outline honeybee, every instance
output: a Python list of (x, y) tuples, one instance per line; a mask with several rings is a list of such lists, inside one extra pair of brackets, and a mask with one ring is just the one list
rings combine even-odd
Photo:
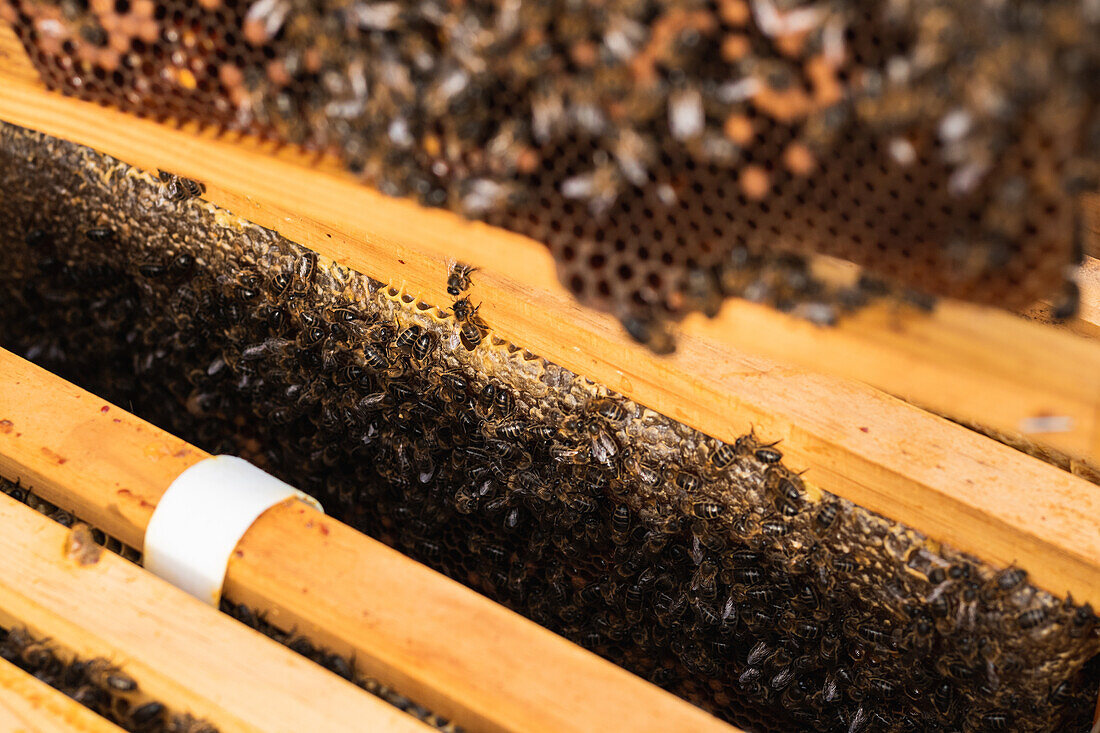
[(296, 260), (294, 267), (294, 272), (295, 276), (303, 288), (307, 288), (313, 283), (316, 272), (317, 264), (317, 254), (311, 251), (307, 251)]
[(721, 516), (724, 512), (725, 507), (719, 503), (713, 502), (696, 502), (692, 504), (692, 512), (694, 516), (704, 519), (715, 519)]
[(288, 291), (292, 283), (292, 277), (285, 273), (280, 272), (273, 277), (269, 285), (269, 290), (276, 299), (283, 297)]
[(616, 544), (625, 544), (631, 525), (631, 519), (629, 509), (624, 505), (618, 505), (612, 513), (611, 523), (612, 535)]
[(514, 398), (510, 390), (506, 387), (495, 385), (488, 383), (482, 392), (481, 397), (483, 402), (487, 408), (493, 410), (500, 416), (507, 416), (511, 414), (514, 408)]
[(1027, 571), (1016, 567), (1010, 567), (1000, 572), (996, 578), (996, 585), (999, 591), (1009, 593), (1015, 590), (1027, 581), (1028, 575)]
[(468, 351), (473, 351), (481, 342), (484, 335), (480, 327), (470, 319), (462, 323), (460, 330), (460, 338), (463, 345)]
[(634, 340), (646, 346), (657, 355), (664, 355), (672, 353), (675, 349), (675, 341), (667, 328), (650, 316), (634, 315), (623, 316), (622, 321), (624, 329)]
[(527, 436), (536, 440), (545, 442), (551, 440), (559, 435), (559, 430), (552, 425), (544, 424), (530, 426), (527, 431)]
[(590, 447), (590, 456), (599, 463), (607, 465), (611, 464), (619, 453), (618, 444), (609, 432), (598, 424), (589, 423)]
[[(422, 333), (422, 328), (418, 325), (413, 324), (399, 333), (393, 345), (400, 351), (411, 351), (414, 345)], [(385, 341), (389, 339), (375, 337), (377, 341)]]
[(705, 601), (713, 601), (717, 590), (716, 580), (718, 569), (716, 565), (710, 561), (703, 561), (696, 569), (690, 585), (690, 589), (698, 594), (699, 598)]
[(90, 680), (99, 687), (113, 693), (121, 693), (134, 692), (138, 690), (137, 682), (104, 659), (96, 659), (86, 663), (85, 672)]
[(414, 340), (412, 347), (412, 351), (413, 357), (419, 361), (424, 361), (428, 356), (434, 347), (435, 343), (434, 336), (429, 332), (424, 332)]
[(452, 309), (453, 314), (456, 320), (460, 322), (468, 322), (476, 316), (480, 306), (474, 306), (470, 301), (469, 295), (458, 300), (453, 304)]
[(363, 355), (366, 362), (370, 367), (376, 371), (387, 371), (391, 365), (390, 359), (386, 355), (383, 350), (376, 346), (371, 344), (366, 344), (363, 348)]
[(396, 332), (395, 324), (387, 323), (378, 323), (367, 328), (365, 332), (365, 336), (367, 340), (379, 348), (384, 349), (394, 340)]
[(326, 336), (326, 330), (319, 325), (313, 325), (304, 329), (298, 336), (298, 343), (304, 350), (312, 349), (320, 346), (323, 342)]
[(771, 465), (765, 475), (765, 485), (772, 493), (777, 507), (786, 514), (790, 515), (797, 514), (801, 507), (803, 502), (804, 487), (800, 478), (780, 466)]
[(163, 170), (158, 170), (158, 177), (165, 185), (165, 189), (168, 199), (172, 201), (181, 201), (198, 197), (204, 194), (206, 190), (205, 185), (195, 180), (175, 175)]
[(334, 384), (338, 386), (348, 386), (358, 384), (364, 375), (363, 369), (355, 364), (349, 364), (335, 373), (333, 377)]
[(598, 398), (589, 403), (589, 409), (609, 421), (617, 423), (625, 420), (628, 414), (625, 408), (617, 401), (610, 398)]
[(1051, 312), (1051, 316), (1054, 320), (1061, 321), (1068, 320), (1076, 316), (1080, 308), (1081, 294), (1078, 284), (1072, 280), (1066, 280), (1063, 284), (1061, 292), (1055, 302)]
[(116, 234), (114, 230), (108, 227), (94, 227), (85, 231), (85, 237), (89, 242), (97, 244), (105, 243), (111, 241), (115, 238)]
[(469, 289), (472, 283), (470, 276), (479, 269), (461, 263), (455, 262), (451, 267), (447, 282), (447, 291), (452, 297), (457, 297), (463, 292)]
[(350, 308), (343, 306), (334, 306), (327, 309), (326, 313), (327, 319), (334, 323), (347, 324), (352, 323), (359, 319), (359, 314)]
[(816, 528), (821, 532), (828, 531), (834, 524), (840, 511), (840, 506), (838, 502), (833, 501), (823, 505), (816, 515), (814, 520)]
[(493, 434), (501, 438), (509, 440), (519, 440), (526, 434), (527, 426), (525, 422), (521, 420), (505, 422), (496, 425), (493, 429)]
[(609, 161), (593, 170), (573, 176), (561, 182), (560, 191), (564, 198), (586, 200), (590, 213), (596, 217), (600, 217), (608, 211), (619, 196), (622, 180), (618, 167)]
[(721, 470), (729, 467), (737, 457), (737, 452), (734, 447), (728, 444), (722, 443), (710, 455), (709, 460), (714, 467)]
[(134, 729), (141, 730), (146, 730), (150, 729), (161, 719), (165, 716), (166, 709), (164, 705), (157, 701), (150, 701), (134, 708), (128, 712), (125, 716), (128, 722)]
[(472, 306), (468, 296), (455, 301), (452, 311), (460, 326), (460, 338), (463, 345), (467, 350), (472, 351), (483, 340), (483, 323), (477, 315), (480, 306)]
[(1076, 609), (1070, 619), (1068, 626), (1068, 633), (1071, 638), (1085, 638), (1091, 635), (1093, 630), (1099, 621), (1090, 604), (1086, 603)]
[(770, 465), (779, 463), (782, 459), (782, 453), (774, 448), (775, 443), (757, 448), (754, 452), (754, 457), (763, 463)]
[(681, 490), (692, 494), (698, 491), (702, 487), (702, 482), (700, 478), (694, 474), (687, 471), (680, 470), (676, 473), (674, 479), (675, 485)]

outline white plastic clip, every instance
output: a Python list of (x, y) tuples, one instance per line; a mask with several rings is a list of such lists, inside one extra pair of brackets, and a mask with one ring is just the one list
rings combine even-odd
[(294, 497), (323, 512), (316, 500), (237, 457), (221, 455), (209, 458), (189, 467), (176, 478), (161, 498), (146, 529), (143, 552), (146, 569), (199, 599), (218, 606), (229, 559), (244, 533), (265, 510)]

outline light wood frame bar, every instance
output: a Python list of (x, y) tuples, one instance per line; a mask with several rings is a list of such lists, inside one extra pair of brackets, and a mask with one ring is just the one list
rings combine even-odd
[(123, 733), (122, 729), (9, 662), (0, 658), (0, 729), (10, 733)]

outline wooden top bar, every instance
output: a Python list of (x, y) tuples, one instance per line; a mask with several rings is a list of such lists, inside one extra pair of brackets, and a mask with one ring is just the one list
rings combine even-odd
[(105, 551), (94, 564), (83, 565), (67, 557), (64, 551), (67, 528), (9, 497), (0, 494), (0, 555), (0, 621), (6, 626), (24, 626), (39, 638), (47, 638), (65, 652), (87, 659), (102, 657), (122, 667), (145, 692), (176, 710), (207, 719), (224, 732), (287, 733), (374, 730), (398, 733), (426, 733), (432, 728), (184, 593), (119, 556)]
[[(338, 652), (353, 654), (360, 669), (442, 715), (456, 720), (471, 731), (579, 733), (600, 730), (628, 730), (639, 733), (679, 730), (729, 732), (735, 729), (683, 701), (345, 525), (299, 503), (275, 507), (261, 516), (240, 542), (227, 572), (225, 595), (265, 612), (274, 624), (297, 629)], [(0, 475), (21, 484), (130, 545), (141, 547), (146, 525), (160, 497), (177, 474), (207, 454), (4, 350), (0, 350)]]
[(0, 729), (9, 733), (123, 733), (122, 729), (7, 661), (0, 658)]
[[(694, 407), (710, 391), (732, 393), (741, 386), (721, 373), (709, 375), (699, 360), (707, 357), (740, 372), (751, 354), (858, 379), (930, 410), (1009, 433), (1027, 432), (1035, 417), (1066, 417), (1067, 430), (1027, 436), (1071, 456), (1100, 462), (1100, 343), (993, 309), (947, 301), (930, 316), (888, 305), (875, 306), (826, 330), (740, 299), (728, 301), (717, 319), (690, 318), (677, 356), (665, 360), (630, 342), (614, 318), (582, 310), (558, 281), (548, 248), (527, 238), (377, 193), (357, 182), (331, 159), (308, 156), (246, 138), (160, 124), (45, 91), (10, 29), (0, 24), (0, 119), (85, 144), (147, 170), (162, 168), (206, 182), (208, 200), (364, 273), (439, 306), (451, 302), (444, 290), (450, 258), (480, 267), (472, 295), (482, 303), (481, 312), (496, 334), (723, 439), (745, 430), (753, 416), (724, 413), (721, 420), (690, 421), (705, 414)], [(780, 425), (788, 419), (781, 410), (772, 413)], [(699, 381), (708, 381), (710, 390), (691, 389)], [(810, 445), (803, 454), (813, 466)], [(654, 378), (673, 373), (675, 380)]]

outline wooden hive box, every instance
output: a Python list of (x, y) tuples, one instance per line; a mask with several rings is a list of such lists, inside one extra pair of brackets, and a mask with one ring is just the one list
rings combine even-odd
[[(0, 25), (0, 120), (86, 146), (145, 171), (166, 170), (204, 183), (203, 200), (275, 232), (337, 264), (387, 285), (394, 303), (448, 304), (448, 275), (455, 260), (477, 268), (472, 291), (498, 345), (512, 344), (705, 436), (729, 446), (748, 433), (779, 442), (784, 462), (798, 469), (816, 506), (825, 491), (997, 569), (1023, 567), (1038, 590), (1100, 607), (1100, 493), (1095, 482), (1100, 461), (1100, 271), (1094, 258), (1081, 272), (1082, 308), (1071, 322), (1058, 326), (988, 307), (947, 300), (930, 313), (893, 302), (869, 306), (828, 329), (749, 301), (728, 300), (715, 319), (692, 315), (681, 324), (676, 353), (661, 357), (628, 339), (611, 316), (580, 307), (559, 281), (547, 249), (525, 237), (375, 193), (330, 160), (238, 136), (155, 122), (45, 90), (11, 30)], [(225, 596), (327, 650), (351, 659), (354, 672), (380, 682), (467, 731), (717, 730), (728, 725), (333, 518), (291, 502), (268, 510), (241, 540), (226, 573)], [(65, 529), (1, 496), (5, 563), (0, 573), (0, 626), (52, 640), (62, 660), (106, 658), (133, 678), (149, 700), (205, 720), (220, 730), (339, 730), (424, 728), (418, 722), (108, 552), (86, 567), (70, 551)], [(138, 549), (160, 496), (182, 470), (209, 456), (205, 451), (6, 351), (0, 358), (0, 475), (130, 547)], [(16, 668), (4, 665), (0, 714), (32, 730), (114, 729)], [(132, 696), (120, 718), (133, 713), (147, 698)], [(845, 266), (827, 260), (819, 266), (845, 277)], [(1095, 225), (1100, 213), (1094, 198), (1084, 201)], [(1095, 227), (1088, 246), (1099, 251)]]

